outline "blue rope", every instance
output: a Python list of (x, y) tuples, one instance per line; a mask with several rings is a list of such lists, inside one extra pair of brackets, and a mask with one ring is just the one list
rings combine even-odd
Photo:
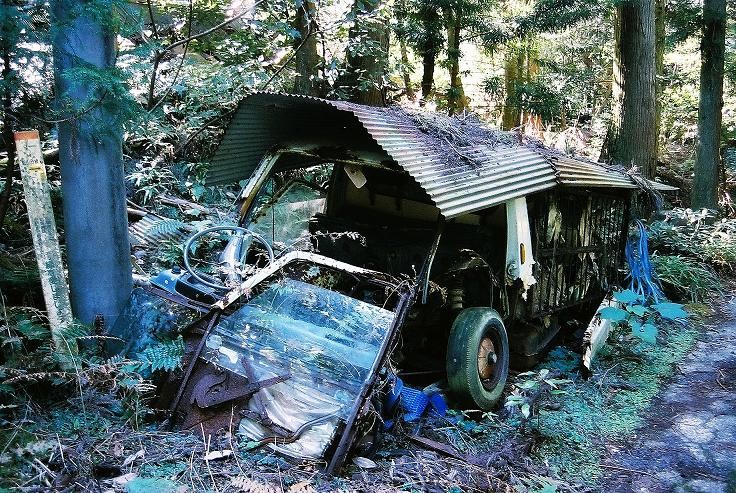
[(631, 280), (628, 288), (647, 299), (651, 297), (656, 303), (665, 298), (660, 283), (653, 270), (649, 253), (648, 244), (648, 235), (645, 227), (642, 221), (637, 219), (638, 238), (634, 237), (630, 238), (626, 244), (625, 253), (627, 262), (630, 268), (630, 273), (627, 277)]

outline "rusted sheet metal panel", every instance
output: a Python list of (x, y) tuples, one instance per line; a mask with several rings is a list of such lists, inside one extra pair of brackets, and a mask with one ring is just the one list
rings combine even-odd
[(329, 102), (335, 107), (352, 112), (377, 143), (426, 190), (443, 215), (448, 218), (484, 209), (533, 192), (554, 187), (557, 183), (555, 169), (544, 156), (522, 146), (477, 147), (472, 149), (463, 148), (458, 151), (473, 161), (462, 165), (451, 164), (447, 157), (435, 151), (441, 147), (432, 143), (433, 138), (415, 126), (406, 126), (406, 119), (392, 116), (397, 110), (362, 106), (343, 102)]
[[(608, 187), (625, 188), (634, 189), (639, 187), (628, 174), (596, 164), (562, 156), (554, 156), (550, 158), (554, 165), (559, 170), (559, 177), (561, 185), (576, 187)], [(664, 191), (673, 191), (678, 188), (650, 180), (646, 180), (655, 190)]]
[(399, 109), (371, 107), (340, 101), (330, 101), (304, 96), (264, 93), (250, 95), (242, 102), (213, 161), (208, 178), (208, 184), (231, 183), (250, 176), (262, 156), (276, 146), (285, 146), (296, 138), (332, 138), (334, 148), (348, 152), (360, 150), (377, 151), (407, 171), (428, 193), (445, 218), (450, 218), (487, 208), (505, 201), (559, 185), (593, 187), (637, 188), (635, 182), (627, 175), (594, 164), (556, 156), (523, 145), (504, 143), (457, 149), (458, 156), (446, 156), (447, 144), (415, 125)]

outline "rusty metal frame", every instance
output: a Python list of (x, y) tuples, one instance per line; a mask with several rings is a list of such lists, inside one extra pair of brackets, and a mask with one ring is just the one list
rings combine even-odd
[(222, 300), (214, 304), (213, 308), (225, 309), (236, 301), (242, 296), (247, 294), (258, 284), (279, 271), (292, 262), (304, 261), (313, 263), (352, 274), (362, 275), (370, 278), (379, 284), (387, 286), (396, 286), (399, 282), (393, 277), (388, 274), (355, 266), (347, 263), (335, 260), (325, 256), (309, 252), (299, 251), (292, 251), (283, 255), (242, 282), (239, 286), (228, 292)]
[(325, 470), (326, 474), (331, 474), (339, 468), (349, 452), (355, 437), (355, 425), (366, 402), (371, 396), (379, 376), (379, 369), (385, 365), (387, 359), (390, 355), (391, 351), (398, 339), (399, 334), (416, 294), (417, 286), (415, 282), (410, 289), (404, 292), (399, 301), (395, 311), (396, 315), (387, 335), (384, 339), (378, 355), (371, 369), (360, 393), (354, 404), (343, 429), (340, 440)]
[[(350, 274), (364, 276), (377, 285), (400, 290), (400, 297), (394, 310), (394, 318), (390, 327), (383, 339), (376, 358), (351, 409), (331, 458), (325, 470), (328, 475), (334, 472), (342, 463), (349, 452), (356, 433), (355, 426), (360, 417), (360, 413), (366, 402), (370, 398), (379, 377), (379, 371), (384, 365), (398, 339), (399, 334), (416, 294), (418, 284), (415, 280), (408, 288), (401, 290), (399, 281), (387, 274), (355, 266), (310, 252), (294, 251), (286, 254), (262, 269), (227, 294), (225, 298), (211, 306), (209, 312), (196, 322), (200, 324), (209, 318), (207, 325), (194, 351), (185, 371), (176, 394), (169, 407), (173, 425), (183, 397), (192, 375), (200, 361), (200, 357), (206, 343), (206, 339), (220, 320), (222, 313), (242, 296), (248, 296), (254, 287), (293, 262), (309, 262)], [(178, 303), (183, 302), (169, 293), (156, 293)]]

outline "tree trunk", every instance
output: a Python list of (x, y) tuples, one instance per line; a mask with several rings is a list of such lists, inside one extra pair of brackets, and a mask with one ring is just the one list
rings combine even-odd
[(436, 64), (436, 60), (441, 44), (439, 38), (438, 26), (440, 22), (439, 16), (435, 5), (430, 2), (424, 2), (422, 7), (421, 14), (423, 34), (424, 38), (421, 51), (423, 67), (423, 72), (421, 85), (422, 97), (422, 101), (426, 101), (432, 93), (434, 74)]
[(458, 10), (450, 8), (445, 10), (445, 20), (447, 28), (447, 51), (450, 86), (447, 96), (448, 113), (452, 115), (460, 113), (468, 108), (468, 101), (465, 95), (459, 68), (460, 58), (461, 53), (460, 48), (460, 38), (462, 22), (462, 13)]
[(655, 135), (657, 150), (657, 156), (659, 156), (659, 150), (661, 127), (661, 119), (663, 86), (662, 81), (664, 73), (664, 58), (666, 35), (666, 30), (665, 13), (667, 0), (655, 0), (655, 37), (656, 41), (655, 58), (655, 68), (656, 72), (655, 77), (656, 84), (655, 89), (656, 119), (655, 130)]
[(315, 96), (320, 96), (320, 86), (318, 76), (318, 68), (320, 60), (317, 48), (317, 27), (315, 16), (317, 11), (316, 3), (312, 0), (305, 0), (297, 9), (295, 25), (300, 34), (300, 38), (294, 43), (294, 49), (297, 50), (295, 57), (296, 75), (294, 83), (294, 93)]
[(704, 0), (702, 26), (699, 114), (698, 118), (699, 140), (697, 151), (692, 196), (692, 207), (697, 208), (705, 207), (715, 209), (718, 201), (718, 173), (720, 162), (720, 146), (722, 115), (726, 17), (726, 0)]
[(13, 121), (10, 115), (12, 108), (12, 88), (11, 81), (14, 76), (11, 66), (11, 54), (13, 42), (9, 33), (3, 32), (1, 41), (2, 45), (0, 48), (3, 63), (2, 78), (5, 83), (3, 85), (2, 104), (3, 112), (3, 123), (2, 140), (7, 152), (7, 156), (6, 173), (4, 183), (4, 187), (0, 196), (0, 229), (4, 223), (8, 208), (12, 190), (13, 178), (15, 171), (15, 145), (13, 137)]
[(350, 29), (347, 58), (347, 73), (343, 84), (348, 91), (350, 99), (354, 102), (374, 106), (384, 106), (384, 78), (388, 62), (389, 36), (389, 23), (380, 12), (382, 0), (355, 0), (352, 11), (356, 18), (355, 25)]
[(412, 101), (414, 101), (416, 97), (414, 89), (411, 82), (411, 74), (407, 49), (406, 42), (402, 39), (399, 40), (400, 49), (401, 63), (402, 65), (401, 70), (407, 98)]
[(88, 6), (83, 0), (54, 0), (53, 5), (54, 40), (53, 47), (56, 92), (59, 108), (72, 108), (58, 126), (59, 158), (61, 171), (66, 249), (73, 311), (76, 317), (84, 323), (92, 323), (97, 315), (104, 316), (107, 327), (113, 325), (129, 297), (132, 284), (122, 153), (122, 130), (116, 120), (115, 103), (88, 78), (72, 76), (70, 71), (80, 68), (103, 71), (115, 68), (116, 35), (101, 25), (96, 16), (85, 11)]
[(502, 129), (509, 130), (520, 126), (520, 109), (516, 100), (516, 89), (517, 83), (520, 78), (519, 70), (523, 63), (519, 41), (507, 44), (507, 52), (504, 67), (504, 87), (506, 96), (503, 109), (502, 122)]
[(414, 89), (411, 82), (411, 75), (413, 70), (409, 60), (407, 44), (407, 8), (404, 0), (397, 0), (394, 4), (394, 14), (397, 26), (394, 31), (399, 44), (401, 66), (400, 68), (404, 85), (405, 93), (407, 97), (410, 101), (414, 101), (416, 97)]
[(624, 0), (617, 7), (615, 32), (616, 41), (613, 74), (613, 108), (611, 121), (606, 139), (606, 149), (601, 155), (605, 159), (627, 167), (636, 165), (645, 177), (654, 178), (656, 163), (656, 81), (655, 0)]

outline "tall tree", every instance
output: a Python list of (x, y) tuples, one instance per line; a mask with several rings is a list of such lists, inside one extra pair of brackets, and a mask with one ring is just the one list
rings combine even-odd
[(127, 117), (121, 106), (125, 91), (115, 77), (116, 40), (115, 23), (110, 14), (115, 11), (109, 0), (54, 0), (53, 5), (53, 20), (55, 31), (53, 48), (57, 106), (63, 117), (58, 126), (59, 155), (61, 171), (65, 235), (73, 312), (82, 322), (89, 323), (101, 314), (109, 325), (114, 323), (128, 298), (132, 287), (129, 240), (127, 227), (126, 198), (122, 160), (122, 130), (120, 117)]
[(394, 12), (396, 23), (394, 30), (399, 46), (401, 67), (400, 67), (406, 95), (409, 100), (415, 100), (415, 93), (414, 88), (411, 82), (411, 75), (412, 69), (410, 64), (407, 43), (409, 31), (408, 12), (407, 6), (405, 0), (397, 0), (394, 5)]
[(2, 91), (0, 96), (2, 100), (2, 132), (0, 136), (2, 146), (7, 150), (7, 157), (3, 189), (0, 193), (0, 228), (3, 223), (8, 209), (15, 171), (15, 145), (13, 139), (13, 118), (11, 118), (13, 94), (16, 86), (17, 74), (12, 65), (13, 54), (16, 49), (22, 25), (18, 20), (19, 9), (8, 0), (3, 0), (0, 6), (1, 15), (0, 22), (0, 55), (3, 64), (2, 73)]
[(600, 158), (626, 166), (637, 166), (644, 176), (652, 178), (655, 172), (657, 155), (656, 134), (656, 73), (655, 0), (623, 0), (616, 6), (615, 40), (615, 53), (613, 71), (613, 110), (605, 145)]
[(462, 112), (468, 108), (468, 99), (465, 94), (460, 73), (461, 45), (461, 36), (465, 18), (472, 6), (461, 0), (448, 2), (448, 5), (443, 8), (447, 33), (447, 60), (449, 73), (450, 85), (447, 95), (447, 101), (448, 111), (450, 115)]
[(655, 132), (655, 139), (658, 150), (659, 142), (661, 126), (662, 99), (663, 89), (664, 63), (664, 57), (666, 41), (666, 21), (665, 17), (666, 7), (666, 0), (655, 0), (655, 38), (656, 42), (655, 55), (655, 79), (656, 83), (655, 90), (656, 115)]
[(304, 0), (297, 8), (295, 26), (300, 36), (294, 41), (296, 74), (294, 82), (294, 93), (315, 96), (320, 96), (320, 85), (318, 81), (318, 70), (320, 59), (317, 49), (317, 32), (318, 28), (316, 20), (317, 6), (315, 0)]
[(718, 173), (720, 161), (720, 146), (722, 115), (726, 20), (726, 0), (704, 0), (702, 22), (700, 89), (700, 94), (698, 118), (698, 128), (699, 140), (697, 150), (692, 196), (692, 207), (716, 208), (718, 197)]
[(355, 22), (349, 33), (349, 40), (347, 50), (347, 67), (345, 76), (341, 82), (342, 86), (347, 89), (349, 99), (358, 103), (376, 106), (382, 106), (384, 102), (383, 86), (388, 64), (389, 34), (389, 24), (386, 14), (384, 0), (355, 0), (352, 7), (351, 14)]
[(421, 86), (422, 96), (422, 100), (427, 100), (431, 93), (433, 88), (435, 67), (437, 57), (442, 48), (444, 41), (441, 32), (441, 20), (436, 6), (433, 2), (424, 0), (420, 10), (420, 14), (422, 29), (422, 35), (420, 43), (420, 52), (422, 59), (423, 70)]

